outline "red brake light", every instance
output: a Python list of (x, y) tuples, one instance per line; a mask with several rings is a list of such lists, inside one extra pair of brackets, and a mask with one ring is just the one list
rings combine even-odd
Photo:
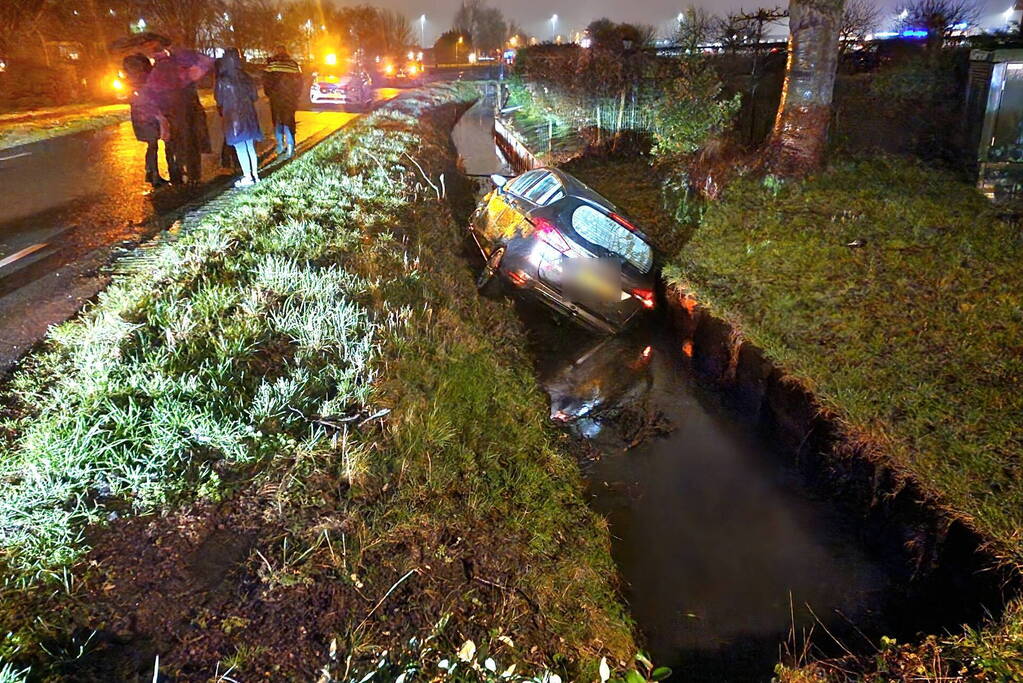
[(543, 218), (536, 218), (531, 221), (535, 227), (538, 234), (543, 241), (549, 245), (562, 253), (566, 253), (572, 250), (571, 246), (565, 239), (552, 222)]
[(636, 232), (637, 228), (621, 215), (614, 213), (610, 213), (609, 216), (615, 221), (627, 229), (632, 232)]
[(642, 305), (647, 309), (651, 309), (655, 307), (655, 298), (653, 290), (638, 289), (634, 289), (630, 292), (632, 296), (641, 301)]

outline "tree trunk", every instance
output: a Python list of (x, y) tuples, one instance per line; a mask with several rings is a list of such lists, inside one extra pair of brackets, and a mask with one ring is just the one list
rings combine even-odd
[(784, 176), (801, 176), (820, 168), (826, 143), (838, 57), (839, 34), (844, 0), (790, 0), (788, 59), (782, 97), (767, 150), (767, 165), (771, 172)]

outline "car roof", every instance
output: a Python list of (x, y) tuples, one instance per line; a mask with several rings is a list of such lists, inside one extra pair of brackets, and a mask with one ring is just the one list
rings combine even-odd
[(555, 176), (559, 181), (564, 189), (566, 195), (571, 196), (591, 202), (602, 206), (610, 211), (618, 212), (618, 209), (608, 199), (591, 188), (577, 178), (566, 172), (556, 168), (543, 167), (533, 170), (541, 170), (549, 172)]
[(627, 219), (636, 228), (635, 232), (641, 236), (643, 240), (656, 249), (652, 239), (623, 212), (609, 200), (574, 176), (557, 168), (545, 167), (540, 167), (530, 170), (541, 171), (546, 171), (554, 175), (559, 181), (564, 189), (566, 196), (573, 197), (591, 204), (597, 205), (609, 212), (617, 214)]

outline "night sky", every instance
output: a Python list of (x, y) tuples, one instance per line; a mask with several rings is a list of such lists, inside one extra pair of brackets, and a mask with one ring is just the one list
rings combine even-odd
[[(580, 30), (593, 19), (605, 16), (618, 21), (630, 21), (655, 25), (664, 34), (672, 29), (675, 15), (690, 4), (701, 6), (714, 13), (723, 13), (743, 7), (772, 6), (771, 0), (698, 0), (694, 2), (675, 0), (635, 0), (631, 2), (616, 0), (516, 0), (502, 3), (490, 0), (490, 4), (501, 7), (505, 16), (518, 22), (528, 34), (543, 40), (552, 38), (550, 18), (554, 12), (558, 15), (557, 32), (568, 37), (572, 31)], [(426, 13), (425, 33), (427, 42), (432, 44), (439, 33), (450, 28), (452, 17), (461, 0), (444, 0), (440, 2), (424, 0), (367, 0), (372, 4), (395, 9), (405, 14), (413, 21), (414, 35), (419, 36), (419, 16)], [(1005, 22), (1002, 13), (1012, 4), (1012, 0), (978, 0), (984, 9), (981, 22), (985, 27)], [(879, 5), (886, 8), (888, 18), (893, 20), (895, 9), (901, 0), (877, 0)], [(777, 4), (787, 5), (787, 0), (776, 0)]]

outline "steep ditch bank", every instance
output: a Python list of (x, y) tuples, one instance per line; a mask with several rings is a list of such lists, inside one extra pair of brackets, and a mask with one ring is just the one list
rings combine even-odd
[[(593, 680), (601, 658), (627, 663), (635, 649), (625, 611), (617, 600), (606, 529), (585, 504), (580, 476), (560, 436), (545, 424), (546, 406), (519, 344), (520, 330), (511, 310), (476, 298), (473, 279), (453, 253), (463, 233), (440, 189), (458, 180), (449, 130), (475, 94), (456, 84), (407, 93), (246, 192), (238, 192), (188, 229), (123, 263), (124, 273), (83, 318), (64, 326), (17, 379), (26, 391), (6, 405), (28, 416), (19, 426), (38, 430), (34, 442), (8, 433), (0, 560), (9, 579), (0, 589), (0, 658), (64, 680), (388, 680), (428, 671), (517, 667), (510, 681), (555, 671), (565, 680)], [(85, 514), (46, 525), (25, 523), (65, 511), (45, 474), (93, 506)], [(76, 426), (96, 439), (81, 446), (72, 463), (31, 447), (78, 447)], [(140, 500), (135, 480), (142, 464), (159, 500)], [(50, 498), (29, 498), (35, 484)], [(108, 381), (86, 385), (101, 370)]]
[[(945, 512), (939, 502), (923, 494), (920, 486), (886, 464), (883, 457), (844, 439), (833, 416), (822, 415), (815, 399), (764, 360), (763, 354), (751, 345), (737, 340), (734, 330), (678, 291), (669, 289), (666, 296), (676, 334), (673, 345), (693, 374), (710, 383), (745, 422), (763, 436), (782, 461), (790, 463), (805, 487), (828, 499), (830, 505), (854, 525), (857, 542), (884, 567), (901, 599), (886, 618), (870, 629), (870, 642), (859, 641), (856, 653), (871, 655), (881, 635), (895, 635), (904, 641), (928, 633), (959, 632), (963, 624), (977, 625), (1000, 614), (1007, 598), (1016, 592), (1018, 581), (1013, 573), (999, 570), (997, 558), (985, 549), (984, 539), (961, 520)], [(629, 198), (611, 197), (630, 214)]]
[(999, 567), (997, 559), (986, 551), (984, 538), (922, 493), (919, 485), (898, 472), (878, 453), (845, 437), (836, 417), (823, 410), (812, 394), (766, 359), (762, 351), (739, 335), (729, 324), (713, 315), (692, 296), (668, 286), (665, 298), (683, 358), (691, 369), (720, 392), (729, 405), (772, 444), (797, 469), (806, 483), (856, 519), (858, 540), (882, 560), (908, 599), (941, 596), (940, 603), (923, 600), (915, 613), (906, 615), (900, 631), (934, 633), (959, 624), (976, 624), (1000, 614), (1008, 596), (1019, 589), (1019, 576)]

